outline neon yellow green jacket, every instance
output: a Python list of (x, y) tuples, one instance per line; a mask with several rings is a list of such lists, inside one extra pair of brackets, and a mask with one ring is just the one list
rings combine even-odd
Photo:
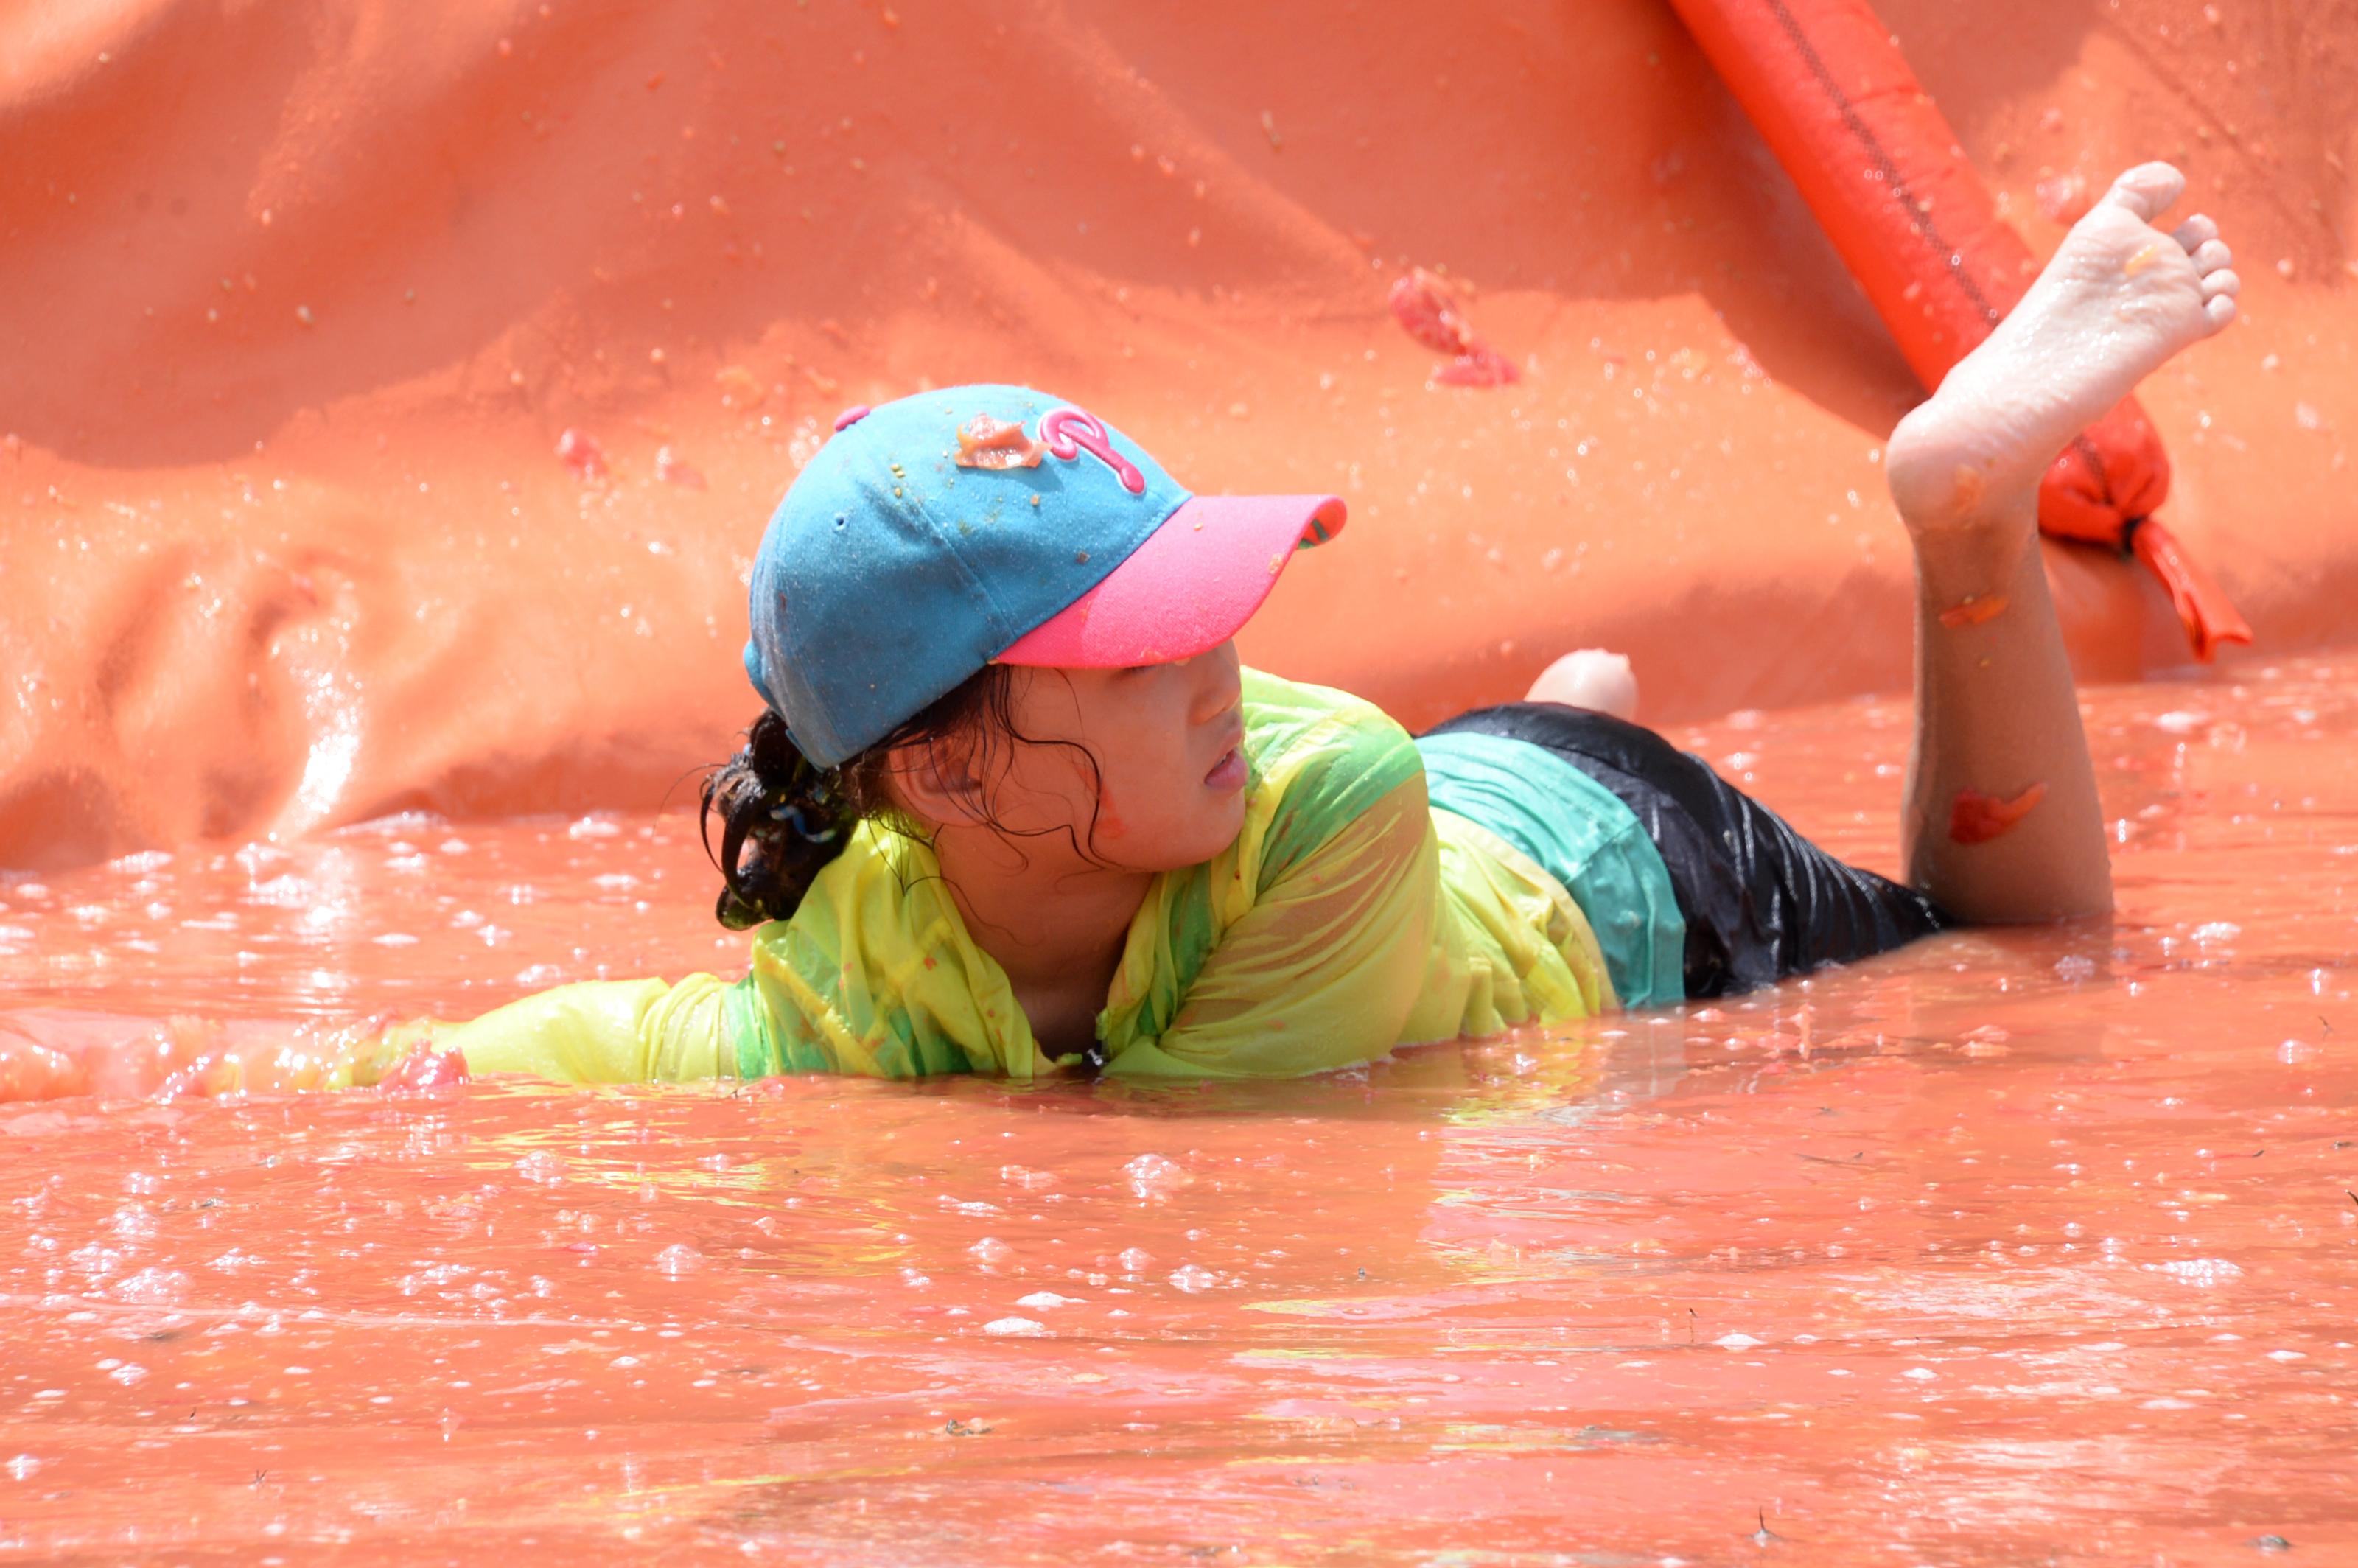
[[(1408, 734), (1377, 708), (1348, 695), (1244, 672), (1245, 752), (1250, 766), (1245, 827), (1212, 862), (1157, 876), (1135, 919), (1097, 1030), (1109, 1074), (1141, 1078), (1282, 1077), (1365, 1063), (1402, 1044), (1493, 1034), (1513, 1025), (1587, 1016), (1616, 1000), (1588, 922), (1555, 880), (1478, 824), (1428, 806), (1422, 762)], [(1042, 1053), (1000, 967), (968, 934), (926, 846), (870, 823), (821, 873), (795, 914), (752, 934), (751, 972), (733, 985), (709, 976), (563, 986), (434, 1033), (438, 1047), (462, 1049), (474, 1073), (518, 1071), (574, 1082), (644, 1082), (826, 1071), (897, 1077), (974, 1071), (1026, 1080), (1078, 1066)]]

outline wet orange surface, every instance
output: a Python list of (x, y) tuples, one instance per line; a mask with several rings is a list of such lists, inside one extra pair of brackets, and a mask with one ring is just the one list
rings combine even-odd
[[(687, 820), (652, 813), (753, 713), (735, 654), (760, 520), (842, 407), (960, 380), (1028, 380), (1098, 409), (1199, 489), (1344, 493), (1351, 540), (1296, 569), (1244, 640), (1256, 663), (1368, 692), (1413, 723), (1508, 696), (1568, 647), (1628, 651), (1657, 720), (1903, 687), (1908, 555), (1881, 485), (1881, 440), (1920, 389), (1789, 183), (1660, 0), (1333, 5), (524, 0), (0, 0), (0, 294), (16, 301), (1, 363), (0, 1089), (0, 1560), (74, 1563), (670, 1561), (2018, 1564), (2358, 1561), (2358, 1014), (2349, 1005), (2358, 829), (2358, 664), (2303, 661), (2353, 633), (2358, 33), (2346, 6), (2164, 0), (1887, 0), (1878, 8), (2010, 222), (2039, 254), (2116, 168), (2172, 157), (2243, 258), (2244, 320), (2139, 389), (2174, 464), (2168, 526), (2216, 571), (2260, 638), (2212, 681), (2092, 695), (2123, 906), (2113, 928), (1965, 935), (1745, 1000), (1458, 1047), (1302, 1084), (1150, 1090), (785, 1080), (737, 1090), (575, 1091), (492, 1081), (408, 1095), (295, 1093), (356, 1020), (469, 1013), (557, 980), (737, 966)], [(1904, 711), (1851, 702), (1682, 734), (1835, 849), (1890, 869)], [(2145, 572), (2094, 549), (2049, 547), (2059, 603), (2082, 674), (2117, 679), (2182, 661), (2176, 615)], [(1444, 295), (1482, 334), (1419, 341)]]
[[(2243, 1563), (2288, 1541), (2301, 1563), (2358, 1560), (2358, 1014), (2350, 995), (2358, 867), (2358, 665), (2291, 663), (2236, 678), (2093, 692), (2089, 704), (2121, 889), (2115, 926), (1963, 934), (1750, 998), (1499, 1042), (1425, 1049), (1370, 1070), (1294, 1083), (1153, 1090), (797, 1079), (722, 1089), (571, 1090), (490, 1081), (396, 1099), (371, 1092), (0, 1106), (0, 1552), (38, 1562), (601, 1562), (633, 1545), (672, 1561), (875, 1563)], [(395, 818), (278, 849), (198, 849), (0, 886), (8, 1032), (129, 1042), (174, 1013), (265, 1033), (364, 1011), (464, 1013), (554, 979), (728, 965), (743, 942), (708, 924), (711, 882), (686, 819), (593, 816), (487, 824)], [(1673, 731), (1840, 851), (1890, 864), (1905, 708), (1854, 702)], [(211, 1034), (187, 1022), (121, 1070), (158, 1077)]]

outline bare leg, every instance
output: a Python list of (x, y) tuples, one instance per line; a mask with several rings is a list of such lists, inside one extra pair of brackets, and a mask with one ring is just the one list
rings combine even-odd
[(2107, 911), (2112, 889), (2103, 822), (2073, 687), (2036, 541), (2036, 490), (2046, 467), (2071, 437), (2178, 351), (2232, 321), (2238, 282), (2212, 221), (2198, 215), (2169, 234), (2151, 223), (2183, 190), (2183, 176), (2165, 163), (2128, 170), (2074, 229), (2017, 308), (1892, 434), (1887, 476), (1918, 558), (1917, 709), (1903, 827), (1908, 880), (1961, 917), (1979, 922), (2032, 921)]

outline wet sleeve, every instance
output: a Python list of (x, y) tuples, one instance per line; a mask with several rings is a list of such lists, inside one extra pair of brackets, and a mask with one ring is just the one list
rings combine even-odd
[(750, 973), (732, 999), (737, 1075), (745, 1078), (816, 1072), (903, 1079), (985, 1070), (1028, 1077), (1036, 1052), (1004, 975), (965, 940), (928, 850), (911, 843), (882, 852), (874, 827), (865, 824), (849, 849), (822, 871), (790, 919), (761, 926), (752, 939)]
[(730, 987), (708, 974), (693, 974), (673, 985), (654, 979), (568, 985), (528, 996), (464, 1023), (437, 1028), (432, 1037), (436, 1049), (460, 1049), (471, 1074), (521, 1073), (568, 1083), (679, 1082), (736, 1076), (737, 1053), (724, 1002)]
[(1311, 851), (1290, 860), (1220, 936), (1166, 1030), (1158, 1038), (1137, 1040), (1108, 1064), (1109, 1075), (1144, 1077), (1281, 1077), (1357, 1065), (1386, 1054), (1398, 1040), (1423, 986), (1438, 902), (1439, 852), (1421, 769), (1366, 806)]

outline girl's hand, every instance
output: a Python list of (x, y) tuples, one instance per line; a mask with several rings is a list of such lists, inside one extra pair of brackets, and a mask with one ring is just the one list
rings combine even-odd
[(436, 1052), (428, 1042), (420, 1039), (376, 1081), (381, 1094), (415, 1094), (468, 1081), (471, 1076), (462, 1051)]

